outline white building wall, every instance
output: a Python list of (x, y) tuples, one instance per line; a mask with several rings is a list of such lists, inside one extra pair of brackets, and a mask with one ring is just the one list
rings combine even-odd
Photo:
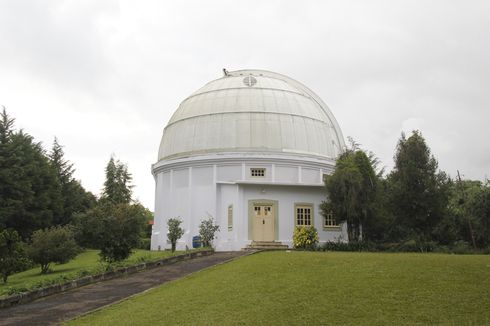
[[(213, 245), (219, 251), (240, 250), (252, 241), (249, 233), (249, 201), (258, 199), (278, 202), (277, 236), (276, 240), (292, 246), (292, 238), (295, 222), (294, 203), (309, 203), (313, 205), (314, 217), (314, 225), (318, 231), (321, 242), (347, 238), (345, 227), (341, 230), (325, 231), (323, 227), (323, 218), (318, 207), (325, 197), (322, 175), (325, 171), (331, 171), (331, 166), (327, 164), (310, 163), (306, 161), (302, 162), (295, 159), (290, 161), (282, 159), (279, 164), (267, 157), (260, 157), (243, 163), (239, 157), (233, 162), (226, 162), (221, 155), (205, 162), (183, 160), (171, 166), (162, 168), (155, 174), (156, 188), (155, 213), (151, 250), (166, 249), (171, 247), (167, 240), (167, 220), (173, 217), (182, 218), (185, 235), (177, 242), (177, 249), (181, 250), (192, 247), (192, 237), (199, 234), (198, 225), (203, 218), (213, 217), (220, 228)], [(250, 177), (250, 168), (266, 168), (266, 174), (264, 178)], [(228, 229), (228, 205), (233, 205), (233, 221), (232, 230)]]

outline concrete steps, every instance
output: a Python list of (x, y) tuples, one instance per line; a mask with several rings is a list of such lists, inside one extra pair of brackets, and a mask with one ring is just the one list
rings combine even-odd
[(282, 242), (270, 241), (251, 241), (253, 242), (242, 249), (247, 250), (287, 250), (288, 246), (281, 243)]

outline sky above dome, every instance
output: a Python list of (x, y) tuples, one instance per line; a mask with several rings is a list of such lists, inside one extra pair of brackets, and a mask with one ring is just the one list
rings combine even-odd
[(366, 149), (375, 152), (389, 172), (392, 167), (395, 147), (402, 131), (421, 130), (441, 168), (453, 177), (458, 169), (465, 178), (485, 180), (488, 176), (490, 164), (490, 23), (490, 2), (485, 1), (198, 1), (39, 1), (8, 0), (0, 2), (0, 103), (16, 121), (16, 127), (23, 129), (49, 148), (55, 135), (65, 147), (66, 157), (75, 164), (76, 176), (89, 191), (99, 194), (104, 180), (104, 169), (112, 153), (127, 165), (134, 178), (134, 195), (151, 210), (154, 204), (154, 183), (150, 165), (156, 162), (163, 129), (181, 101), (209, 81), (222, 76), (222, 69), (264, 69), (284, 74), (308, 86), (326, 102), (335, 116), (345, 136), (351, 136)]

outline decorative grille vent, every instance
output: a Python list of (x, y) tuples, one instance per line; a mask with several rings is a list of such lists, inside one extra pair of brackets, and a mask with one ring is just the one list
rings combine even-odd
[(247, 86), (250, 87), (255, 85), (257, 81), (253, 76), (248, 76), (243, 79), (243, 83)]

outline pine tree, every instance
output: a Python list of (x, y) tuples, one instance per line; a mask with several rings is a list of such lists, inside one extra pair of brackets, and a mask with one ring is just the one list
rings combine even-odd
[(34, 230), (50, 226), (53, 222), (54, 217), (61, 214), (62, 206), (59, 183), (57, 181), (56, 174), (44, 152), (40, 144), (34, 142), (32, 137), (22, 131), (14, 132), (14, 119), (9, 118), (4, 107), (0, 121), (0, 226), (4, 228), (12, 228), (18, 232), (23, 239), (27, 239)]
[(395, 166), (388, 178), (390, 200), (395, 218), (394, 231), (394, 237), (399, 239), (408, 238), (416, 238), (422, 241), (431, 240), (433, 231), (435, 227), (446, 213), (448, 198), (449, 181), (445, 173), (437, 171), (438, 163), (431, 153), (420, 131), (413, 131), (412, 135), (407, 139), (403, 133), (398, 143), (395, 156)]
[(132, 191), (132, 187), (131, 182), (132, 178), (131, 174), (127, 171), (127, 166), (118, 160), (113, 157), (111, 157), (107, 165), (106, 170), (106, 179), (104, 183), (104, 187), (101, 200), (105, 202), (109, 202), (114, 204), (127, 203), (131, 202)]
[(53, 223), (57, 225), (64, 225), (71, 222), (75, 213), (83, 212), (90, 208), (95, 204), (95, 200), (94, 196), (83, 188), (78, 180), (74, 179), (73, 175), (75, 171), (72, 163), (65, 159), (63, 148), (55, 137), (50, 155), (49, 156), (51, 164), (55, 171), (61, 188), (62, 206), (62, 215), (57, 218)]

